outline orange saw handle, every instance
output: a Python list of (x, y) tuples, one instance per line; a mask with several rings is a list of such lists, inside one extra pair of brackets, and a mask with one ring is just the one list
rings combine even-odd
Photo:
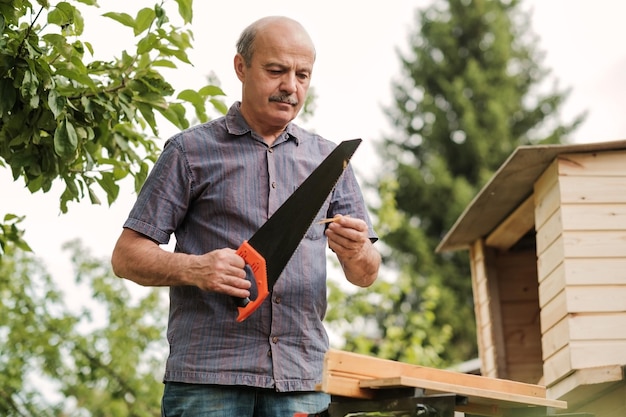
[(237, 250), (236, 253), (243, 258), (252, 271), (257, 289), (257, 297), (253, 301), (248, 298), (242, 299), (237, 299), (239, 314), (237, 318), (237, 322), (242, 322), (252, 314), (263, 302), (269, 294), (267, 275), (267, 268), (265, 259), (245, 240)]

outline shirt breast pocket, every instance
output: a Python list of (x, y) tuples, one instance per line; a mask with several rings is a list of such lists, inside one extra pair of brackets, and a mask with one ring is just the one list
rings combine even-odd
[(314, 220), (308, 229), (304, 237), (311, 240), (316, 240), (320, 239), (324, 236), (324, 232), (326, 228), (327, 224), (319, 222), (329, 216), (330, 197), (328, 197), (323, 205), (316, 215)]

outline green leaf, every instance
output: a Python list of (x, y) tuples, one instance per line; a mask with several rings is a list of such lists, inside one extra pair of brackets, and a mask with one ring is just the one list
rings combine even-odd
[(165, 67), (174, 69), (178, 67), (171, 61), (166, 59), (159, 59), (151, 61), (150, 66), (153, 67)]
[(189, 64), (191, 64), (187, 55), (185, 51), (176, 49), (168, 48), (162, 46), (157, 48), (160, 52), (166, 56), (173, 56), (175, 57), (182, 62)]
[(220, 87), (213, 85), (209, 85), (202, 87), (199, 91), (199, 93), (203, 96), (224, 96), (226, 95)]
[(74, 127), (67, 119), (63, 119), (56, 129), (54, 136), (54, 147), (56, 154), (62, 157), (69, 157), (74, 155), (77, 149), (78, 141), (77, 135)]
[(178, 7), (179, 13), (184, 20), (185, 23), (192, 23), (193, 15), (193, 10), (192, 6), (193, 0), (176, 0)]
[(91, 203), (94, 204), (100, 205), (101, 203), (101, 202), (99, 198), (94, 192), (91, 188), (88, 188), (88, 192)]
[(48, 23), (57, 25), (63, 28), (70, 25), (74, 23), (75, 15), (76, 9), (70, 4), (66, 2), (59, 2), (48, 14)]
[(47, 34), (42, 37), (45, 41), (52, 45), (54, 49), (65, 57), (68, 57), (71, 53), (71, 46), (67, 43), (67, 39), (63, 36), (55, 33), (50, 33), (52, 34)]
[(77, 36), (82, 34), (84, 29), (84, 20), (79, 10), (75, 9), (74, 13), (73, 18), (74, 35)]
[(153, 107), (150, 105), (142, 103), (138, 101), (137, 106), (142, 115), (150, 127), (154, 135), (158, 137), (158, 129), (154, 113), (153, 112)]
[(97, 179), (98, 183), (107, 194), (107, 199), (109, 206), (117, 199), (119, 192), (120, 188), (117, 184), (114, 177), (113, 173), (106, 172), (101, 173), (101, 178)]
[(205, 122), (209, 119), (206, 113), (205, 101), (204, 97), (194, 90), (185, 90), (178, 94), (178, 99), (184, 100), (190, 102), (194, 106), (197, 116), (201, 122)]
[(103, 14), (103, 16), (110, 18), (124, 25), (134, 29), (135, 27), (135, 20), (128, 14), (126, 13), (108, 12)]
[(79, 82), (79, 83), (88, 87), (93, 91), (97, 90), (96, 84), (94, 82), (87, 74), (83, 73), (70, 69), (57, 69), (57, 74), (73, 80)]
[(228, 110), (228, 106), (224, 103), (221, 101), (217, 99), (211, 98), (209, 101), (212, 103), (216, 110), (217, 110), (222, 114), (227, 114)]
[(50, 90), (48, 97), (48, 105), (54, 116), (56, 118), (63, 112), (66, 101), (65, 97), (58, 94), (57, 90)]
[(191, 89), (187, 89), (182, 91), (178, 94), (177, 98), (183, 100), (190, 102), (194, 104), (199, 102), (203, 102), (203, 97), (196, 91)]
[(89, 52), (93, 57), (94, 51), (92, 44), (89, 42), (83, 42), (84, 46), (88, 49)]
[(156, 15), (154, 10), (150, 8), (142, 8), (137, 14), (135, 21), (134, 32), (135, 36), (137, 36), (149, 28), (156, 18)]
[(137, 49), (137, 54), (141, 55), (145, 54), (154, 49), (159, 43), (158, 37), (154, 33), (149, 33), (143, 38), (138, 42)]
[(186, 120), (185, 115), (186, 111), (183, 105), (179, 103), (171, 103), (167, 109), (159, 109), (160, 113), (173, 124), (180, 129), (184, 129), (189, 127), (189, 122)]

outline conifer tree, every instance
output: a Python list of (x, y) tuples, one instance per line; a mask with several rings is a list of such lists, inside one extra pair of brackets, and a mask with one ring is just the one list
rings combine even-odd
[[(561, 123), (558, 111), (570, 92), (547, 84), (550, 71), (541, 66), (542, 57), (536, 36), (531, 32), (530, 13), (522, 9), (520, 1), (474, 0), (436, 0), (426, 8), (416, 11), (415, 31), (410, 35), (408, 52), (399, 53), (402, 75), (393, 84), (394, 104), (385, 111), (396, 130), (380, 142), (382, 166), (375, 187), (380, 199), (374, 209), (385, 254), (385, 263), (392, 271), (384, 274), (370, 291), (354, 294), (331, 312), (330, 320), (364, 321), (358, 332), (345, 331), (345, 348), (386, 358), (434, 366), (446, 366), (475, 357), (477, 353), (469, 262), (465, 252), (436, 253), (436, 247), (466, 206), (510, 154), (520, 145), (559, 143), (584, 120), (584, 114), (569, 123)], [(337, 291), (333, 297), (346, 297)]]

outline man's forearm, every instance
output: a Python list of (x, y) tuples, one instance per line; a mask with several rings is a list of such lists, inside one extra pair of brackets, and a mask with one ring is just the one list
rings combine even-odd
[(184, 274), (180, 273), (187, 268), (190, 261), (189, 255), (172, 253), (162, 249), (159, 245), (134, 231), (125, 229), (119, 239), (113, 251), (111, 261), (114, 273), (120, 277), (125, 278), (144, 286), (162, 286), (185, 285)]
[(338, 257), (347, 280), (353, 284), (360, 287), (367, 287), (373, 284), (377, 277), (381, 261), (381, 256), (370, 241), (370, 243), (365, 245), (361, 251), (355, 256), (347, 258)]

